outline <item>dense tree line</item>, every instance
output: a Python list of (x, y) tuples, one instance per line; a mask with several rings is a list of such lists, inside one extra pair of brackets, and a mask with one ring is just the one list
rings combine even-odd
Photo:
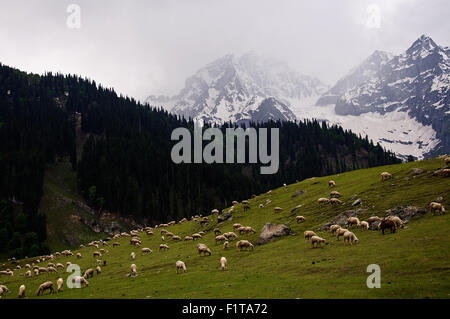
[[(27, 74), (0, 64), (0, 197), (3, 201), (0, 214), (0, 249), (21, 249), (29, 253), (31, 247), (25, 247), (33, 237), (39, 243), (45, 239), (45, 212), (39, 212), (45, 166), (64, 156), (71, 159), (73, 168), (78, 170), (79, 190), (92, 206), (150, 222), (160, 222), (189, 216), (228, 206), (232, 200), (241, 200), (275, 187), (313, 176), (318, 176), (362, 168), (399, 162), (394, 155), (369, 141), (339, 127), (313, 121), (294, 123), (281, 122), (251, 123), (252, 127), (280, 128), (280, 167), (277, 174), (263, 175), (259, 174), (260, 164), (174, 164), (170, 158), (171, 148), (176, 143), (169, 138), (174, 128), (185, 127), (193, 131), (194, 123), (157, 108), (142, 104), (128, 97), (119, 96), (111, 89), (104, 88), (93, 81), (70, 75), (48, 74), (42, 76)], [(81, 117), (81, 131), (88, 136), (80, 156), (76, 154), (76, 114)], [(22, 209), (18, 213), (11, 201), (22, 202)], [(20, 214), (25, 215), (26, 226), (20, 227)], [(222, 126), (222, 130), (234, 125), (229, 123)]]

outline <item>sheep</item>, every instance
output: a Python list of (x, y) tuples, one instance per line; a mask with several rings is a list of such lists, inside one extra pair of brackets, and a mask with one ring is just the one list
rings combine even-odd
[(49, 272), (57, 272), (56, 268), (52, 267), (48, 267), (47, 270)]
[(259, 205), (259, 208), (264, 208), (264, 206), (261, 202)]
[(227, 240), (225, 236), (223, 235), (219, 235), (215, 237), (215, 238), (216, 246), (218, 242), (226, 241)]
[(275, 207), (274, 210), (275, 213), (281, 212), (283, 209), (280, 207)]
[(297, 223), (304, 222), (306, 220), (304, 216), (296, 216), (296, 221)]
[(120, 246), (120, 243), (118, 242), (113, 242), (113, 247)]
[(3, 285), (0, 285), (0, 289), (4, 290), (2, 291), (8, 293), (9, 292), (9, 288), (8, 290), (7, 286)]
[(81, 259), (82, 257), (81, 253), (77, 253), (76, 257), (77, 255), (77, 259)]
[(386, 179), (391, 179), (393, 177), (392, 174), (391, 174), (387, 172), (383, 172), (379, 175), (381, 175), (381, 181), (388, 180)]
[(327, 204), (331, 201), (327, 198), (320, 198), (317, 200), (320, 206), (324, 205), (322, 204)]
[(18, 298), (22, 298), (25, 297), (25, 285), (22, 284), (19, 289), (19, 291)]
[(332, 234), (336, 232), (337, 229), (341, 228), (341, 226), (336, 224), (332, 225), (331, 225), (329, 229), (330, 229), (330, 231)]
[(39, 269), (38, 267), (39, 273), (44, 272), (48, 272), (48, 269), (43, 267), (39, 267)]
[(130, 277), (131, 275), (131, 277), (135, 277), (137, 274), (137, 268), (135, 264), (131, 264), (130, 269), (131, 269), (131, 273), (127, 275)]
[(337, 198), (341, 197), (341, 194), (337, 191), (331, 191), (330, 194), (330, 198)]
[(331, 180), (328, 182), (328, 186), (331, 188), (336, 186), (336, 185), (335, 181)]
[(24, 268), (29, 269), (31, 268), (30, 264), (26, 264), (25, 263)]
[(430, 211), (433, 215), (437, 211), (439, 215), (444, 214), (446, 213), (445, 208), (441, 203), (433, 202), (432, 201), (429, 205)]
[(350, 227), (350, 226), (354, 225), (359, 226), (360, 224), (360, 222), (358, 218), (356, 217), (349, 217), (347, 220), (346, 226)]
[(152, 250), (149, 248), (146, 247), (141, 249), (142, 254), (152, 253)]
[(98, 265), (100, 265), (102, 261), (98, 259), (96, 261)]
[(221, 234), (221, 230), (219, 228), (215, 228), (213, 231), (215, 235), (220, 235)]
[(64, 265), (60, 263), (57, 263), (56, 266), (56, 268), (64, 269)]
[(450, 156), (448, 156), (444, 158), (445, 163), (448, 167), (450, 164)]
[(343, 203), (338, 199), (336, 198), (332, 198), (330, 199), (330, 203), (333, 207), (335, 205), (339, 205)]
[(328, 244), (325, 239), (318, 236), (313, 236), (310, 238), (310, 242), (312, 246), (312, 248), (313, 248), (318, 246), (322, 248), (322, 243), (324, 244)]
[(37, 276), (39, 275), (39, 270), (38, 269), (34, 269), (34, 275)]
[(247, 250), (249, 249), (253, 250), (254, 248), (253, 244), (246, 240), (241, 240), (236, 243), (237, 250), (240, 252), (242, 249), (243, 248), (247, 248)]
[(184, 262), (179, 260), (179, 261), (176, 262), (176, 271), (177, 275), (179, 273), (178, 271), (182, 269), (184, 273), (185, 272), (187, 271), (186, 268), (185, 264)]
[(234, 239), (238, 238), (238, 236), (233, 232), (227, 232), (223, 234), (227, 240)]
[(178, 236), (174, 236), (173, 235), (172, 240), (176, 241), (180, 241), (181, 239), (182, 238)]
[(72, 278), (72, 282), (75, 283), (79, 283), (80, 285), (85, 284), (86, 288), (87, 287), (89, 286), (89, 282), (84, 277), (80, 276), (75, 276)]
[(54, 293), (53, 283), (50, 281), (48, 281), (40, 285), (38, 290), (37, 291), (37, 295), (38, 297), (41, 293), (43, 294), (45, 290), (49, 290), (51, 295), (53, 293)]
[(26, 278), (30, 278), (32, 276), (31, 271), (32, 270), (29, 270), (25, 272), (25, 276)]
[(190, 241), (194, 239), (193, 238), (192, 236), (185, 236), (184, 240), (186, 241)]
[(99, 251), (95, 251), (94, 253), (93, 251), (93, 255), (94, 259), (96, 257), (102, 257), (102, 255)]
[(382, 221), (380, 220), (382, 219), (377, 216), (372, 216), (368, 218), (368, 222), (371, 223), (377, 221)]
[(229, 243), (227, 239), (224, 243), (223, 247), (225, 250), (229, 248), (228, 247)]
[(401, 219), (397, 216), (389, 216), (385, 218), (388, 219), (392, 220), (395, 224), (396, 228), (404, 228), (404, 225)]
[(96, 273), (97, 275), (101, 274), (101, 268), (98, 264), (96, 268)]
[(354, 243), (359, 243), (359, 240), (353, 232), (347, 231), (346, 231), (343, 236), (344, 236), (344, 246), (346, 242), (350, 243), (350, 245), (352, 245), (354, 241)]
[(337, 241), (338, 239), (339, 241), (339, 237), (344, 235), (346, 231), (347, 233), (348, 229), (340, 228), (336, 230)]
[(240, 229), (238, 228), (242, 227), (242, 225), (238, 223), (234, 223), (236, 224), (233, 224), (233, 228), (236, 229)]
[(61, 292), (63, 289), (62, 290), (63, 286), (63, 278), (59, 278), (57, 281), (57, 292)]
[(249, 203), (248, 200), (243, 200), (242, 203), (243, 208), (244, 212), (249, 209), (250, 209)]
[(199, 243), (198, 245), (197, 243), (197, 247), (199, 255), (201, 255), (202, 252), (204, 255), (209, 254), (207, 255), (211, 255), (211, 252), (209, 248), (204, 244)]
[(391, 231), (391, 233), (395, 233), (396, 229), (396, 225), (395, 222), (390, 219), (383, 219), (380, 223), (378, 227), (382, 232), (383, 236), (384, 234), (385, 229), (390, 229)]
[(252, 227), (248, 226), (243, 226), (238, 229), (239, 233), (239, 234), (246, 233), (250, 233), (250, 232), (254, 233), (256, 232)]
[(101, 249), (99, 250), (101, 254), (105, 254), (106, 252), (106, 250), (105, 249)]
[(305, 230), (304, 235), (305, 240), (309, 240), (311, 237), (316, 236), (318, 235), (313, 231), (306, 231)]
[(160, 248), (159, 246), (160, 251), (164, 249), (164, 250), (168, 250), (169, 248), (170, 247), (166, 244), (160, 244)]
[(86, 270), (83, 276), (83, 277), (87, 279), (88, 278), (93, 277), (94, 273), (94, 270), (91, 268), (90, 268)]
[(211, 212), (212, 215), (219, 214), (219, 210), (217, 209), (213, 209)]
[(232, 205), (237, 205), (239, 203), (236, 201), (232, 201)]
[(366, 221), (361, 221), (360, 223), (360, 227), (363, 229), (368, 230), (369, 228), (369, 223)]
[(220, 260), (221, 270), (224, 271), (226, 270), (227, 266), (227, 259), (225, 257), (221, 257)]
[(135, 258), (135, 253), (133, 252), (131, 252), (130, 257), (133, 261)]
[(0, 299), (1, 297), (2, 296), (4, 292), (2, 288), (0, 288)]
[(195, 239), (199, 239), (202, 238), (202, 235), (198, 234), (200, 233), (196, 233), (192, 235), (192, 237), (195, 241)]

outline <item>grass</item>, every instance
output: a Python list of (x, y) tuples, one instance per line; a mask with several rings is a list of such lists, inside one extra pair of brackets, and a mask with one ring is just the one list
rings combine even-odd
[[(232, 220), (217, 225), (216, 217), (210, 217), (210, 224), (202, 228), (197, 221), (169, 226), (168, 230), (182, 237), (204, 229), (209, 230), (201, 240), (193, 242), (176, 242), (166, 240), (171, 249), (161, 253), (158, 247), (162, 241), (157, 228), (154, 237), (141, 233), (142, 247), (148, 247), (154, 250), (152, 254), (142, 256), (139, 248), (129, 245), (129, 238), (120, 238), (120, 247), (104, 246), (109, 252), (103, 256), (108, 265), (102, 268), (102, 274), (89, 279), (90, 286), (79, 289), (66, 289), (61, 293), (36, 297), (36, 290), (41, 283), (50, 280), (54, 282), (60, 277), (66, 279), (69, 273), (45, 274), (30, 278), (24, 278), (24, 269), (15, 271), (14, 277), (0, 276), (0, 284), (6, 284), (12, 292), (2, 298), (17, 298), (18, 287), (24, 283), (27, 288), (28, 298), (200, 298), (450, 298), (450, 215), (433, 216), (429, 212), (422, 218), (410, 222), (394, 234), (371, 231), (353, 230), (361, 241), (358, 245), (344, 246), (342, 240), (338, 241), (327, 231), (317, 232), (318, 228), (343, 211), (352, 209), (350, 197), (355, 194), (362, 199), (362, 207), (367, 209), (360, 219), (373, 215), (384, 216), (385, 210), (401, 205), (413, 205), (425, 207), (438, 197), (443, 197), (443, 204), (450, 208), (450, 178), (432, 176), (432, 172), (443, 165), (442, 161), (434, 159), (422, 161), (360, 170), (326, 177), (314, 178), (273, 190), (270, 194), (263, 194), (250, 200), (251, 209), (245, 214), (239, 204)], [(231, 231), (233, 223), (251, 226), (259, 232), (266, 222), (289, 224), (295, 234), (255, 248), (253, 252), (238, 252), (233, 241), (228, 250), (224, 250), (222, 245), (215, 245), (212, 229), (219, 227), (222, 232)], [(329, 196), (328, 182), (331, 178), (336, 181), (344, 205), (337, 207), (318, 207), (317, 198)], [(53, 263), (70, 261), (79, 264), (83, 270), (97, 266), (91, 254), (96, 248), (88, 247), (73, 252), (81, 252), (83, 258), (78, 260), (74, 257), (57, 257)], [(381, 289), (368, 289), (365, 281), (369, 275), (366, 271), (368, 264), (378, 264), (381, 268)], [(314, 250), (303, 238), (304, 230), (313, 230), (329, 241), (329, 245)], [(200, 257), (195, 249), (198, 242), (206, 243), (212, 252), (211, 256)], [(175, 263), (178, 259), (184, 261), (187, 267), (187, 273), (175, 275)], [(381, 183), (380, 176), (381, 171), (389, 171), (395, 178)], [(228, 259), (228, 270), (221, 272), (219, 262), (221, 255)], [(133, 262), (138, 268), (138, 277), (126, 277)], [(413, 178), (410, 172), (412, 167), (419, 167), (427, 171)], [(259, 234), (239, 236), (255, 243)], [(297, 225), (295, 221), (296, 214), (306, 216), (306, 221)], [(261, 210), (258, 206), (269, 198), (273, 201)], [(307, 190), (305, 194), (293, 198), (292, 194), (299, 190)], [(300, 204), (304, 204), (297, 212), (291, 213), (291, 209)], [(275, 206), (283, 207), (283, 211), (279, 213), (272, 212)], [(136, 260), (132, 261), (129, 254), (136, 251)], [(19, 260), (21, 267), (32, 260)], [(15, 268), (9, 262), (0, 268)]]

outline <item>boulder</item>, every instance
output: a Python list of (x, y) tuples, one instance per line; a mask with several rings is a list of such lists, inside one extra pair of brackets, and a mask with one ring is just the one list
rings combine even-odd
[(397, 216), (405, 223), (409, 222), (410, 220), (422, 217), (427, 213), (427, 209), (423, 207), (409, 206), (398, 206), (398, 207), (391, 209), (386, 210), (386, 214), (385, 217), (390, 216)]
[(278, 237), (286, 236), (290, 234), (292, 232), (290, 228), (284, 224), (278, 224), (266, 223), (262, 229), (259, 237), (257, 241), (257, 245), (262, 245), (272, 241), (273, 240)]
[(218, 223), (225, 221), (230, 219), (231, 221), (232, 217), (232, 213), (229, 211), (223, 213), (218, 216)]
[(356, 217), (362, 213), (363, 213), (367, 210), (365, 209), (359, 209), (355, 210), (349, 210), (342, 213), (337, 216), (331, 221), (330, 222), (325, 224), (318, 229), (321, 230), (328, 230), (331, 225), (336, 224), (341, 226), (345, 225), (349, 217)]
[(359, 198), (353, 202), (352, 205), (352, 206), (356, 206), (361, 204), (361, 199)]
[(292, 209), (291, 208), (291, 213), (293, 213), (297, 210), (303, 206), (303, 204), (299, 204), (301, 205), (298, 205)]
[(423, 173), (424, 171), (423, 169), (419, 168), (412, 168), (410, 172), (414, 175), (418, 175)]

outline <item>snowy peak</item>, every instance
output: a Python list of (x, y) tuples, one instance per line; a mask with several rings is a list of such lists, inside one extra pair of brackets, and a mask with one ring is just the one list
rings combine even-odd
[(154, 105), (161, 105), (175, 114), (216, 123), (246, 121), (287, 120), (291, 121), (296, 119), (290, 108), (290, 101), (295, 100), (317, 99), (328, 88), (318, 80), (309, 76), (301, 75), (290, 69), (286, 64), (272, 59), (262, 58), (253, 52), (249, 52), (239, 57), (232, 54), (222, 57), (203, 67), (185, 81), (185, 86), (178, 95), (171, 97), (159, 96), (161, 97), (149, 96), (146, 101)]

